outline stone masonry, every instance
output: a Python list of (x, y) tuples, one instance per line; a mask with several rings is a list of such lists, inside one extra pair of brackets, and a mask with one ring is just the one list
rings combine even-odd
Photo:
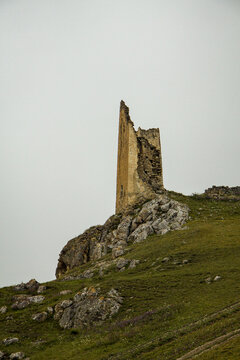
[(211, 198), (217, 200), (228, 200), (239, 201), (240, 199), (240, 186), (231, 187), (225, 186), (216, 186), (214, 185), (206, 190), (205, 189), (205, 193), (204, 193), (207, 198)]
[(144, 130), (140, 128), (135, 132), (134, 124), (131, 120), (129, 114), (129, 109), (122, 100), (120, 106), (119, 126), (118, 149), (117, 180), (116, 209), (116, 213), (124, 212), (128, 207), (145, 200), (153, 198), (163, 190), (162, 161), (159, 128)]

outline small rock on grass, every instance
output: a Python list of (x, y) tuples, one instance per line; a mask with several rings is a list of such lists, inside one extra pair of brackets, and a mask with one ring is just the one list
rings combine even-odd
[(129, 262), (129, 260), (122, 258), (118, 260), (116, 266), (118, 269), (119, 270), (126, 266)]
[(54, 311), (53, 307), (49, 307), (48, 306), (47, 311), (50, 315), (52, 315)]
[(5, 354), (1, 351), (0, 352), (0, 360), (4, 358)]
[(210, 277), (209, 277), (205, 279), (205, 281), (208, 285), (209, 284), (212, 282), (212, 278)]
[(2, 341), (4, 345), (7, 345), (5, 346), (10, 345), (11, 345), (11, 344), (19, 342), (19, 338), (7, 338)]
[(129, 269), (132, 269), (136, 267), (136, 265), (140, 263), (140, 260), (136, 260), (135, 259), (131, 260), (129, 267)]
[(48, 315), (48, 313), (46, 312), (40, 312), (42, 313), (37, 313), (32, 315), (32, 318), (34, 321), (43, 322), (47, 319)]
[(7, 306), (2, 306), (0, 309), (0, 313), (5, 314), (7, 311)]
[(72, 293), (72, 291), (70, 290), (62, 290), (62, 292), (61, 290), (59, 294), (62, 295), (66, 295)]
[(39, 286), (39, 287), (37, 291), (38, 294), (40, 294), (44, 292), (45, 290), (46, 292), (47, 287), (43, 285)]
[(25, 358), (25, 354), (22, 352), (15, 352), (17, 353), (12, 353), (9, 358), (11, 360), (20, 360)]
[(214, 281), (218, 281), (222, 279), (223, 278), (219, 275), (217, 275), (216, 277), (215, 275)]

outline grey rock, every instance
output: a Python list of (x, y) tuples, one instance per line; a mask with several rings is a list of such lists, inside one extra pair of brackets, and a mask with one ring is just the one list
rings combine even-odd
[(131, 269), (135, 268), (138, 263), (139, 265), (140, 261), (138, 260), (133, 259), (132, 261), (131, 259), (131, 261), (128, 268)]
[(125, 252), (124, 248), (120, 246), (116, 246), (118, 247), (114, 247), (112, 250), (112, 258), (114, 259), (123, 255)]
[(219, 275), (217, 275), (216, 277), (215, 275), (214, 281), (218, 281), (222, 279), (223, 278)]
[(30, 290), (29, 291), (33, 293), (37, 291), (40, 285), (38, 281), (35, 279), (31, 279), (30, 281), (26, 283), (26, 289)]
[(47, 320), (48, 314), (47, 312), (40, 312), (42, 313), (37, 313), (32, 315), (32, 320), (39, 322), (45, 322), (43, 321)]
[(82, 275), (83, 278), (92, 278), (94, 275), (94, 273), (90, 270), (86, 270)]
[(168, 223), (165, 219), (159, 218), (153, 222), (152, 226), (156, 234), (160, 234), (162, 235), (169, 231), (170, 231), (170, 226), (169, 228)]
[(47, 310), (48, 314), (51, 315), (52, 315), (54, 311), (53, 307), (48, 307)]
[(129, 260), (124, 258), (122, 258), (118, 260), (116, 264), (117, 269), (119, 270), (126, 266), (129, 262)]
[(30, 302), (33, 303), (42, 303), (44, 301), (45, 297), (41, 295), (37, 295), (35, 296), (29, 297)]
[(134, 242), (132, 243), (138, 243), (144, 241), (149, 235), (153, 234), (154, 231), (151, 225), (151, 222), (147, 222), (147, 223), (142, 224), (137, 227), (137, 228), (129, 237), (130, 240)]
[(7, 346), (12, 344), (15, 343), (19, 342), (19, 338), (7, 338), (2, 341), (4, 345), (6, 345)]
[(11, 307), (15, 310), (20, 310), (25, 308), (31, 304), (32, 303), (42, 303), (45, 298), (44, 296), (40, 295), (33, 296), (23, 295), (16, 295), (18, 296), (14, 296), (13, 299), (15, 301)]
[(45, 290), (46, 292), (47, 287), (43, 285), (40, 285), (37, 291), (38, 294), (40, 294), (44, 292)]
[(17, 291), (21, 291), (26, 290), (26, 284), (22, 282), (23, 283), (17, 284), (19, 285), (14, 286), (14, 290)]
[(115, 289), (108, 292), (106, 296), (100, 296), (100, 289), (96, 289), (92, 287), (86, 288), (81, 292), (76, 294), (73, 301), (71, 305), (64, 309), (60, 305), (56, 310), (57, 304), (55, 310), (58, 315), (55, 319), (59, 321), (59, 326), (65, 329), (74, 327), (75, 328), (88, 326), (100, 323), (107, 319), (112, 317), (119, 309), (123, 300)]
[(205, 281), (208, 285), (209, 284), (212, 282), (212, 278), (210, 277), (209, 277), (205, 279)]
[(0, 360), (4, 359), (5, 355), (1, 350), (0, 353)]
[(3, 314), (5, 314), (7, 311), (7, 306), (2, 306), (0, 309), (0, 313)]
[(162, 259), (162, 262), (165, 263), (170, 261), (170, 258), (168, 257), (166, 257)]
[(9, 358), (11, 360), (20, 360), (25, 358), (25, 354), (22, 352), (15, 352), (17, 353), (12, 353)]
[(189, 260), (185, 259), (181, 262), (184, 264), (188, 264), (189, 262)]
[(72, 293), (72, 291), (70, 290), (62, 290), (62, 292), (61, 290), (59, 294), (62, 295), (66, 295)]

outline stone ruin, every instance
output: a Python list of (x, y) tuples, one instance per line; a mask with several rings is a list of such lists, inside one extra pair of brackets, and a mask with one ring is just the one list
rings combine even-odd
[(155, 128), (146, 130), (139, 128), (136, 132), (134, 128), (134, 124), (131, 120), (129, 114), (129, 109), (122, 100), (120, 104), (119, 126), (118, 149), (117, 174), (116, 212), (117, 213), (124, 212), (128, 207), (145, 200), (154, 198), (157, 193), (161, 193), (163, 189), (163, 182), (162, 161), (159, 129)]
[(240, 199), (240, 186), (233, 187), (223, 186), (216, 186), (214, 185), (210, 188), (206, 189), (204, 195), (208, 198), (218, 200), (228, 200), (239, 201)]
[(163, 187), (162, 166), (160, 139), (159, 129), (154, 129), (144, 130), (140, 128), (136, 131), (129, 115), (129, 110), (123, 101), (121, 101), (119, 123), (118, 154), (117, 183), (116, 206), (116, 214), (112, 216), (102, 225), (94, 226), (88, 229), (82, 234), (71, 240), (65, 245), (60, 254), (56, 271), (56, 277), (59, 278), (72, 269), (87, 262), (99, 260), (107, 254), (112, 253), (112, 259), (116, 259), (124, 254), (128, 245), (132, 243), (137, 243), (145, 240), (149, 235), (154, 234), (162, 235), (169, 231), (180, 229), (188, 218), (188, 207), (175, 201), (170, 199), (166, 194)]

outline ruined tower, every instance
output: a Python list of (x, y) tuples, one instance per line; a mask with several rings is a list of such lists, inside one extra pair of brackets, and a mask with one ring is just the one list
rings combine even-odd
[(133, 205), (137, 202), (152, 198), (163, 189), (162, 162), (159, 128), (144, 130), (140, 128), (135, 132), (134, 124), (131, 120), (129, 114), (129, 108), (125, 105), (124, 101), (121, 101), (120, 106), (119, 125), (118, 148), (117, 175), (116, 209), (116, 213), (122, 212), (129, 206)]

